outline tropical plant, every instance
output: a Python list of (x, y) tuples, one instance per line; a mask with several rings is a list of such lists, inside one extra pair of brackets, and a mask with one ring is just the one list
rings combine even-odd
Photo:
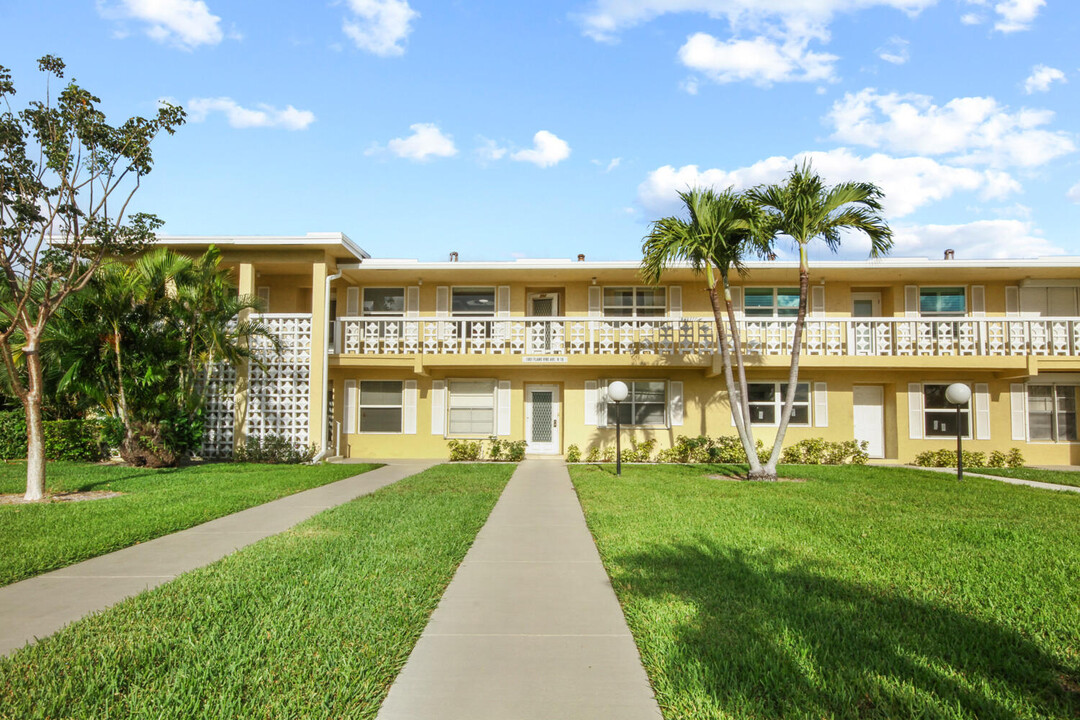
[(787, 236), (796, 244), (799, 254), (799, 306), (791, 338), (791, 359), (787, 389), (772, 451), (767, 462), (757, 473), (751, 468), (750, 478), (777, 480), (776, 468), (792, 413), (797, 386), (802, 334), (805, 322), (810, 274), (807, 249), (812, 240), (821, 240), (833, 253), (839, 249), (845, 232), (859, 232), (866, 235), (870, 242), (870, 256), (875, 258), (887, 253), (892, 248), (892, 233), (882, 215), (882, 192), (875, 184), (860, 182), (845, 182), (829, 187), (807, 161), (793, 169), (783, 183), (756, 187), (746, 192), (747, 199), (757, 205), (766, 216), (766, 226), (770, 241), (779, 236)]
[[(0, 356), (8, 376), (10, 391), (18, 398), (26, 414), (28, 442), (26, 500), (42, 500), (45, 486), (45, 442), (42, 411), (45, 389), (41, 344), (46, 328), (64, 302), (84, 289), (106, 256), (131, 252), (147, 245), (161, 223), (155, 216), (140, 212), (126, 217), (129, 202), (152, 167), (151, 143), (162, 132), (172, 134), (184, 121), (183, 109), (164, 103), (152, 119), (134, 117), (117, 126), (109, 125), (94, 95), (71, 81), (54, 98), (47, 87), (44, 101), (31, 101), (23, 111), (12, 111), (10, 103), (16, 91), (9, 70), (0, 66), (0, 101), (7, 109), (0, 114), (0, 287)], [(63, 78), (64, 63), (57, 57), (45, 56), (38, 61), (39, 70), (57, 79)]]
[[(674, 262), (688, 262), (694, 271), (705, 276), (717, 333), (725, 382), (738, 435), (749, 461), (750, 478), (761, 475), (762, 469), (758, 460), (751, 428), (749, 398), (741, 344), (734, 312), (730, 284), (730, 271), (745, 272), (745, 259), (749, 254), (764, 254), (768, 248), (762, 232), (764, 216), (756, 206), (730, 189), (719, 192), (712, 189), (695, 188), (678, 193), (690, 218), (669, 216), (653, 222), (649, 234), (644, 238), (641, 274), (646, 283), (659, 284), (663, 272)], [(730, 347), (724, 323), (725, 313), (730, 327)], [(737, 385), (732, 365), (738, 372)]]

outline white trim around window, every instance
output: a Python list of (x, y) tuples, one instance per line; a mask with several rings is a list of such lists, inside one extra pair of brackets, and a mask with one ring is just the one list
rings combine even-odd
[(362, 288), (362, 299), (360, 310), (363, 316), (379, 316), (400, 317), (405, 315), (405, 296), (406, 290), (404, 286), (374, 287), (376, 286)]
[(404, 430), (404, 381), (382, 380), (359, 380), (356, 405), (358, 418), (356, 431), (361, 434), (402, 434)]
[(1033, 443), (1074, 444), (1079, 441), (1077, 419), (1080, 402), (1080, 385), (1067, 383), (1030, 382), (1026, 385), (1024, 403), (1026, 407), (1025, 417), (1027, 441)]
[[(749, 401), (752, 426), (777, 427), (781, 416), (788, 382), (748, 382)], [(810, 382), (798, 382), (796, 392), (789, 427), (810, 427), (812, 423), (812, 402)]]
[(649, 286), (605, 286), (602, 290), (602, 315), (607, 318), (660, 317), (667, 316), (667, 288), (662, 286), (657, 287)]
[(498, 409), (498, 383), (495, 379), (481, 378), (463, 379), (450, 379), (446, 381), (446, 437), (489, 437), (496, 434)]
[[(669, 405), (673, 398), (669, 381), (661, 379), (639, 378), (641, 379), (622, 379), (629, 391), (626, 400), (619, 402), (620, 423), (621, 427), (664, 428), (670, 427), (673, 413)], [(607, 398), (606, 387), (615, 380), (603, 381), (602, 410), (598, 412), (597, 422), (613, 428), (616, 421), (616, 404)], [(682, 383), (678, 383), (679, 423), (681, 425), (682, 403)]]

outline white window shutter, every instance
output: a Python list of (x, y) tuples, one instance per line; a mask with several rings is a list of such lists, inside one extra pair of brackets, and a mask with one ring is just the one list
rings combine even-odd
[(449, 315), (450, 295), (450, 290), (448, 286), (438, 286), (436, 289), (436, 317), (445, 317)]
[(360, 288), (356, 287), (348, 287), (346, 293), (346, 316), (351, 317), (359, 316), (359, 304)]
[(813, 384), (814, 396), (814, 423), (815, 427), (828, 427), (828, 401), (827, 384), (823, 382), (817, 382)]
[(682, 318), (682, 286), (675, 285), (668, 288), (668, 295), (669, 303), (668, 316), (675, 318)]
[(975, 439), (980, 440), (987, 440), (991, 439), (990, 417), (990, 398), (988, 384), (984, 383), (976, 383), (974, 387), (975, 429)]
[(811, 316), (815, 318), (823, 318), (826, 316), (825, 307), (825, 287), (821, 285), (811, 287)]
[(1026, 408), (1026, 389), (1024, 384), (1020, 383), (1014, 383), (1010, 385), (1012, 439), (1019, 441), (1027, 441), (1027, 436), (1026, 417), (1027, 413)]
[(923, 392), (921, 384), (917, 383), (908, 383), (909, 425), (909, 439), (923, 439), (924, 430), (923, 409)]
[(970, 290), (971, 294), (971, 308), (973, 317), (985, 317), (985, 286), (981, 285), (973, 285)]
[(1019, 286), (1007, 286), (1005, 289), (1005, 304), (1006, 316), (1015, 317), (1020, 315), (1019, 290)]
[(351, 434), (356, 432), (357, 408), (357, 380), (345, 380), (344, 386), (345, 392), (343, 407), (343, 421), (344, 433)]
[(584, 386), (584, 424), (587, 426), (595, 426), (598, 424), (597, 420), (598, 398), (598, 383), (595, 381), (585, 381)]
[(588, 313), (590, 317), (599, 317), (603, 315), (602, 300), (602, 288), (595, 286), (590, 286), (588, 296)]
[(919, 316), (919, 291), (918, 286), (912, 285), (905, 286), (904, 301), (905, 317), (910, 318), (915, 318)]
[(431, 434), (440, 436), (445, 435), (446, 393), (445, 382), (441, 380), (432, 381), (431, 398)]
[(602, 427), (606, 427), (608, 423), (607, 418), (607, 381), (602, 380), (598, 382), (598, 388), (596, 402), (596, 414), (597, 426)]
[(499, 286), (497, 289), (497, 301), (496, 299), (497, 313), (496, 313), (498, 317), (510, 317), (510, 286)]
[(731, 287), (730, 291), (732, 299), (732, 304), (734, 313), (737, 319), (742, 319), (743, 313), (743, 289), (740, 287)]
[(511, 431), (511, 385), (510, 381), (499, 381), (497, 391), (497, 435), (502, 436), (510, 435)]
[(417, 433), (417, 380), (405, 380), (403, 390), (403, 433), (413, 435)]
[(684, 383), (681, 381), (671, 381), (669, 384), (669, 416), (671, 426), (682, 426), (684, 423)]
[(419, 317), (420, 294), (420, 290), (419, 286), (406, 287), (406, 316), (411, 317)]

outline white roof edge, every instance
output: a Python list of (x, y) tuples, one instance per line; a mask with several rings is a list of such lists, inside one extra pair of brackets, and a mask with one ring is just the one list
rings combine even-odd
[(319, 245), (329, 243), (340, 243), (354, 256), (361, 259), (369, 259), (370, 255), (343, 232), (310, 232), (300, 236), (239, 235), (209, 236), (158, 235), (157, 239), (169, 244), (182, 245), (203, 245), (208, 244), (231, 245)]
[[(412, 270), (459, 269), (482, 270), (514, 270), (552, 268), (579, 270), (638, 269), (641, 261), (575, 261), (564, 259), (515, 260), (511, 261), (421, 261), (414, 259), (389, 259), (371, 258), (354, 265), (341, 265), (345, 269), (405, 269)], [(927, 258), (889, 258), (858, 260), (811, 261), (810, 269), (841, 269), (887, 267), (893, 269), (963, 268), (1068, 267), (1080, 267), (1080, 256), (1050, 256), (1052, 257), (951, 260), (931, 260)], [(745, 265), (749, 270), (774, 268), (789, 269), (798, 267), (798, 260), (750, 261)], [(670, 264), (670, 269), (688, 269), (690, 264), (684, 262)]]

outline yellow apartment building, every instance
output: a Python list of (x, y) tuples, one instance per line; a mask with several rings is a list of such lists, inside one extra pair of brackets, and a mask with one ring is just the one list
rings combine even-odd
[[(619, 407), (624, 440), (654, 438), (663, 449), (681, 435), (735, 435), (704, 281), (685, 266), (671, 269), (657, 288), (641, 283), (637, 261), (538, 260), (426, 262), (372, 258), (342, 233), (314, 233), (297, 237), (165, 237), (159, 244), (194, 254), (216, 244), (236, 274), (240, 292), (260, 296), (268, 307), (263, 318), (283, 342), (281, 355), (262, 347), (262, 363), (219, 369), (208, 392), (206, 455), (225, 455), (247, 434), (276, 434), (319, 446), (322, 457), (446, 457), (449, 438), (525, 440), (530, 454), (564, 454), (571, 443), (586, 450), (614, 444), (615, 406), (606, 400), (606, 385), (616, 379), (627, 382), (631, 394)], [(809, 310), (803, 341), (795, 409), (786, 443), (812, 437), (866, 440), (875, 460), (909, 462), (922, 450), (955, 447), (957, 414), (944, 400), (944, 387), (956, 381), (970, 385), (973, 397), (959, 419), (970, 450), (1020, 448), (1028, 464), (1080, 464), (1077, 415), (1080, 375), (1080, 258), (986, 260), (892, 258), (880, 260), (814, 262)], [(797, 294), (796, 262), (753, 262), (734, 293), (740, 334), (746, 350), (755, 436), (771, 443), (787, 375)]]

